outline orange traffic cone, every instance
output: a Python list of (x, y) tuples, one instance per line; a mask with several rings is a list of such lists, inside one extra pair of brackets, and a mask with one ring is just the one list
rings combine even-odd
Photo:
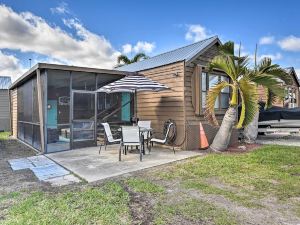
[(199, 143), (200, 141), (199, 145), (200, 149), (207, 149), (209, 146), (207, 138), (201, 122), (200, 123), (200, 129), (199, 133), (200, 131), (199, 138)]

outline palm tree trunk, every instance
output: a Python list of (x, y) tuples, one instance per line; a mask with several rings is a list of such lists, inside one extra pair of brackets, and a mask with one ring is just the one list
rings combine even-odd
[(223, 151), (227, 150), (230, 140), (232, 131), (235, 123), (236, 122), (236, 118), (237, 112), (236, 107), (229, 107), (225, 114), (221, 125), (210, 147), (213, 151)]
[(253, 120), (248, 126), (244, 128), (244, 133), (243, 131), (244, 137), (244, 141), (249, 144), (255, 143), (256, 139), (257, 139), (258, 131), (258, 124), (259, 116), (259, 112), (257, 112)]

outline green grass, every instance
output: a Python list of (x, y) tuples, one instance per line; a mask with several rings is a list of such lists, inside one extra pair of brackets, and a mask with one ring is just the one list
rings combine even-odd
[(14, 199), (20, 196), (20, 192), (11, 192), (5, 195), (0, 195), (0, 203), (3, 201), (11, 199)]
[(0, 141), (3, 140), (7, 140), (10, 134), (10, 132), (0, 132)]
[[(173, 224), (174, 220), (176, 221), (177, 218), (181, 219), (184, 218), (184, 220), (189, 221), (196, 222), (200, 224), (228, 225), (232, 225), (236, 224), (236, 220), (235, 215), (233, 215), (224, 209), (218, 207), (206, 201), (193, 199), (187, 197), (184, 201), (180, 201), (176, 203), (168, 204), (159, 204), (156, 209), (154, 224), (158, 225), (169, 224)], [(181, 221), (180, 224), (184, 224)]]
[(153, 183), (149, 181), (143, 179), (137, 178), (130, 178), (125, 181), (125, 182), (133, 191), (138, 192), (144, 193), (159, 194), (164, 193), (165, 191), (164, 187), (161, 186)]
[(179, 164), (166, 172), (160, 173), (160, 177), (167, 179), (181, 179), (183, 186), (193, 188), (204, 190), (206, 192), (210, 192), (222, 195), (231, 199), (243, 200), (236, 194), (232, 191), (222, 191), (212, 187), (206, 180), (210, 178), (217, 178), (220, 182), (238, 190), (244, 195), (249, 196), (244, 198), (262, 198), (266, 196), (272, 195), (276, 197), (280, 200), (287, 200), (290, 198), (300, 196), (300, 181), (299, 177), (300, 171), (300, 147), (293, 147), (269, 145), (252, 152), (245, 154), (211, 154), (204, 158), (199, 158), (191, 160), (183, 164)]
[(55, 194), (36, 192), (29, 197), (12, 207), (4, 224), (22, 225), (25, 224), (29, 225), (42, 224), (56, 225), (71, 224), (130, 224), (131, 220), (128, 206), (129, 196), (118, 183), (107, 183), (103, 188), (90, 188), (79, 191)]

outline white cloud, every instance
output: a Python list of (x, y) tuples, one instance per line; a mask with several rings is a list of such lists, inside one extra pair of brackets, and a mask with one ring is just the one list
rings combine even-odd
[(300, 51), (300, 37), (297, 37), (292, 35), (290, 36), (289, 36), (283, 39), (278, 42), (279, 46), (284, 50), (298, 52), (296, 51)]
[(195, 42), (200, 41), (208, 37), (209, 36), (208, 32), (205, 27), (204, 27), (199, 24), (195, 24), (191, 25), (188, 25), (188, 31), (185, 36), (185, 38), (186, 40)]
[(266, 45), (273, 44), (275, 40), (276, 39), (272, 36), (265, 36), (261, 38), (260, 37), (259, 44), (262, 45)]
[(138, 53), (142, 52), (145, 53), (150, 53), (154, 50), (155, 46), (156, 48), (155, 43), (152, 43), (144, 41), (138, 41), (134, 46), (130, 44), (126, 44), (122, 46), (123, 52), (124, 54), (128, 54), (133, 52)]
[(64, 2), (61, 2), (58, 6), (54, 8), (50, 8), (50, 9), (52, 13), (63, 14), (69, 14), (70, 12), (68, 8), (68, 4)]
[(65, 62), (71, 65), (86, 66), (102, 68), (113, 68), (117, 61), (117, 58), (120, 53), (114, 49), (109, 41), (103, 36), (93, 33), (84, 27), (79, 21), (74, 19), (64, 20), (65, 24), (69, 26), (74, 31), (75, 35), (71, 35), (57, 26), (50, 26), (43, 18), (36, 16), (29, 12), (17, 13), (10, 8), (0, 4), (0, 49), (10, 49), (25, 52), (32, 52), (40, 54), (59, 61)]
[(15, 56), (3, 53), (0, 49), (0, 76), (11, 76), (13, 81), (17, 79), (17, 75), (23, 74), (26, 70), (26, 69), (21, 66), (18, 59)]
[(141, 52), (150, 53), (154, 50), (155, 46), (155, 44), (154, 43), (150, 43), (145, 41), (138, 41), (136, 45), (133, 48), (133, 49), (136, 53)]
[(122, 46), (123, 51), (122, 51), (124, 54), (128, 54), (132, 52), (132, 45), (130, 44), (126, 44)]
[(265, 54), (261, 55), (258, 57), (260, 61), (261, 60), (264, 58), (271, 58), (273, 60), (277, 60), (282, 59), (282, 55), (279, 53), (275, 53), (277, 54)]

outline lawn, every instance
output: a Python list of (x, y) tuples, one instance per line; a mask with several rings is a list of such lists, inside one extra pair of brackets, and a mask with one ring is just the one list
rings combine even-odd
[(3, 140), (1, 141), (7, 140), (10, 134), (10, 132), (0, 132), (0, 141)]
[(215, 224), (219, 225), (232, 224), (300, 224), (300, 148), (279, 146), (265, 146), (248, 153), (238, 154), (210, 154), (204, 157), (191, 159), (186, 161), (151, 169), (127, 178), (119, 178), (112, 181), (96, 185), (83, 184), (77, 187), (56, 188), (55, 191), (34, 191), (24, 190), (18, 193), (9, 193), (4, 196), (0, 196), (0, 204), (10, 205), (3, 216), (2, 224), (142, 224)]

